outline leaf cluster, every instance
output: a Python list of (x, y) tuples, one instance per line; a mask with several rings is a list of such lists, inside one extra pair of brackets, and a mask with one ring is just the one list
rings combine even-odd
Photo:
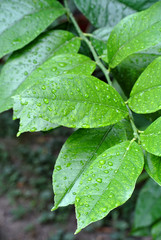
[[(161, 2), (154, 0), (149, 1), (141, 0), (130, 1), (126, 0), (115, 0), (109, 1), (101, 0), (73, 0), (80, 11), (86, 16), (96, 29), (93, 33), (83, 33), (69, 9), (67, 1), (64, 1), (64, 6), (55, 0), (25, 1), (2, 0), (0, 4), (0, 57), (4, 57), (5, 63), (0, 72), (0, 112), (13, 108), (13, 119), (20, 119), (19, 135), (24, 132), (46, 131), (61, 126), (65, 126), (76, 130), (64, 144), (56, 163), (53, 175), (53, 184), (55, 196), (55, 204), (53, 209), (75, 203), (78, 226), (76, 233), (89, 224), (103, 218), (113, 209), (121, 205), (129, 199), (134, 190), (137, 179), (144, 169), (157, 184), (161, 185), (160, 163), (161, 149), (160, 145), (161, 135), (161, 119), (160, 115), (161, 103), (161, 13)], [(57, 18), (66, 14), (79, 35), (75, 35), (69, 31), (61, 30)], [(80, 53), (79, 50), (82, 42), (85, 42), (92, 55), (92, 59)], [(96, 67), (102, 71), (107, 82), (94, 76)], [(154, 239), (157, 239), (160, 223), (154, 226)], [(143, 227), (137, 219), (135, 227)], [(140, 128), (136, 122), (136, 115), (140, 121)], [(161, 218), (161, 214), (159, 210), (157, 220)], [(14, 14), (19, 8), (18, 14)], [(139, 199), (143, 198), (141, 193)], [(56, 26), (52, 25), (53, 21)], [(151, 220), (148, 225), (152, 224)]]

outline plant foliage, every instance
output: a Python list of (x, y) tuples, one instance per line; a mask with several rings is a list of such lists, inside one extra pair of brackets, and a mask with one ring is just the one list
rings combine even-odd
[[(91, 223), (99, 220), (106, 216), (110, 211), (126, 202), (133, 192), (138, 178), (144, 168), (152, 179), (143, 188), (138, 199), (135, 217), (134, 229), (147, 227), (152, 225), (152, 234), (155, 239), (159, 239), (161, 213), (160, 204), (161, 188), (161, 168), (161, 121), (160, 112), (155, 112), (161, 109), (161, 8), (161, 2), (156, 0), (146, 1), (114, 0), (110, 1), (100, 0), (74, 0), (75, 4), (96, 28), (92, 33), (83, 33), (72, 14), (68, 6), (68, 1), (64, 0), (64, 6), (55, 0), (44, 0), (38, 1), (24, 0), (2, 0), (0, 4), (0, 57), (3, 57), (4, 64), (0, 73), (0, 112), (13, 108), (13, 119), (20, 119), (19, 135), (24, 132), (46, 131), (61, 126), (75, 128), (74, 132), (65, 143), (58, 157), (53, 174), (53, 185), (55, 196), (55, 204), (52, 210), (71, 204), (75, 204), (78, 224), (77, 233)], [(76, 35), (69, 31), (61, 29), (60, 20), (56, 20), (60, 15), (65, 22), (65, 13), (75, 28)], [(91, 52), (91, 58), (80, 53), (80, 46), (83, 41)], [(104, 76), (99, 78), (95, 73), (96, 66)], [(141, 125), (137, 126), (136, 115), (140, 119)]]

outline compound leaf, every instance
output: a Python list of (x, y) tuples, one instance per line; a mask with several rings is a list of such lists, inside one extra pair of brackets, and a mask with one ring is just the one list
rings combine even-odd
[(0, 74), (0, 112), (10, 109), (13, 105), (13, 101), (12, 97), (15, 93), (20, 84), (39, 66), (45, 62), (46, 60), (52, 56), (58, 55), (70, 52), (73, 53), (77, 53), (79, 49), (80, 45), (80, 40), (71, 33), (66, 31), (58, 30), (54, 30), (56, 31), (51, 31), (44, 33), (31, 43), (24, 48), (12, 54), (11, 56), (5, 64)]
[(78, 223), (78, 228), (76, 232), (77, 233), (83, 228), (89, 224), (96, 221), (101, 219), (107, 215), (111, 210), (119, 206), (129, 199), (134, 189), (136, 181), (141, 172), (143, 168), (144, 160), (143, 153), (139, 145), (135, 142), (126, 141), (108, 149), (96, 158), (84, 174), (81, 180), (76, 197), (76, 212)]
[(119, 94), (110, 86), (94, 77), (90, 76), (96, 66), (90, 59), (84, 56), (76, 54), (67, 54), (56, 56), (51, 58), (32, 73), (20, 87), (19, 90), (20, 93), (14, 97), (14, 118), (21, 118), (21, 124), (25, 124), (26, 115), (32, 115), (32, 118), (41, 118), (52, 123), (63, 125), (68, 127), (87, 128), (98, 127), (110, 125), (115, 123), (126, 117), (128, 113), (125, 105)]
[(117, 123), (117, 124), (102, 128), (92, 129), (80, 129), (73, 133), (71, 137), (68, 138), (61, 151), (57, 160), (53, 175), (53, 185), (55, 196), (55, 202), (54, 211), (57, 207), (64, 206), (74, 203), (76, 194), (80, 180), (85, 171), (94, 160), (103, 152), (107, 149), (123, 141), (127, 140), (126, 133), (124, 129), (124, 123)]
[(161, 117), (160, 117), (152, 123), (140, 136), (142, 145), (144, 148), (146, 150), (151, 153), (155, 155), (161, 156)]
[(34, 39), (52, 23), (55, 19), (64, 14), (65, 11), (61, 4), (54, 0), (38, 0), (40, 1), (26, 0), (25, 1), (19, 0), (14, 1), (12, 0), (1, 0), (0, 5), (0, 58), (5, 55), (11, 52), (21, 48), (30, 42)]
[(130, 98), (128, 101), (128, 103), (130, 107), (134, 112), (139, 113), (150, 113), (155, 112), (160, 109), (161, 109), (161, 57), (159, 57), (154, 60), (144, 71), (136, 82), (130, 94)]
[(161, 187), (161, 157), (153, 155), (149, 153), (148, 152), (145, 160), (145, 169), (151, 178), (153, 178), (154, 182), (155, 180)]
[(156, 183), (152, 180), (150, 179), (144, 186), (141, 190), (138, 198), (135, 211), (134, 222), (134, 229), (146, 227), (151, 225), (161, 218), (161, 187)]
[(160, 42), (161, 34), (160, 26), (161, 24), (161, 2), (158, 2), (148, 9), (142, 12), (133, 14), (127, 17), (115, 26), (109, 38), (107, 46), (108, 50), (108, 60), (111, 68), (115, 67), (127, 57), (132, 54), (136, 52), (144, 50), (156, 45)]

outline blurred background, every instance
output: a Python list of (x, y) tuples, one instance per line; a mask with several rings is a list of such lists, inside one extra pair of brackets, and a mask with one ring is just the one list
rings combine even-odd
[(147, 237), (142, 238), (136, 237), (130, 237), (132, 226), (135, 206), (137, 197), (141, 188), (144, 183), (144, 178), (139, 180), (132, 198), (121, 207), (114, 210), (104, 219), (93, 224), (88, 227), (76, 236), (73, 234), (76, 228), (76, 222), (74, 208), (73, 206), (58, 209), (54, 212), (50, 212), (54, 202), (54, 198), (52, 186), (52, 173), (56, 159), (61, 148), (66, 139), (70, 136), (73, 130), (62, 127), (56, 129), (45, 133), (25, 133), (17, 138), (15, 137), (18, 129), (18, 121), (12, 121), (12, 111), (8, 111), (0, 115), (0, 240), (130, 240), (134, 239), (143, 240), (151, 240)]

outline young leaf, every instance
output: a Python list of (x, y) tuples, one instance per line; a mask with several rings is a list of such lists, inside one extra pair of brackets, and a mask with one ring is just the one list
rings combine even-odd
[(160, 26), (161, 24), (161, 2), (158, 2), (148, 9), (142, 12), (131, 15), (122, 20), (113, 30), (109, 38), (107, 46), (108, 50), (108, 58), (111, 69), (115, 67), (128, 56), (136, 52), (144, 50), (156, 45), (160, 42), (161, 34)]
[(148, 1), (147, 3), (147, 0), (137, 0), (133, 1), (125, 0), (74, 0), (74, 1), (79, 9), (90, 21), (94, 26), (98, 28), (103, 27), (107, 25), (112, 26), (116, 25), (121, 19), (130, 14), (135, 12), (135, 10), (139, 11), (149, 7), (149, 6), (157, 1), (157, 0)]
[(160, 57), (156, 59), (145, 69), (145, 70), (141, 75), (135, 84), (132, 90), (130, 96), (130, 100), (129, 98), (128, 103), (130, 107), (134, 112), (139, 113), (150, 113), (155, 112), (160, 109), (161, 109), (161, 63), (161, 57)]
[(77, 53), (79, 49), (80, 45), (80, 40), (71, 33), (66, 31), (58, 30), (50, 31), (42, 34), (35, 40), (24, 48), (12, 54), (4, 66), (1, 72), (0, 77), (0, 112), (10, 109), (13, 105), (13, 101), (12, 97), (15, 93), (20, 84), (39, 66), (52, 56), (58, 55), (70, 52), (73, 53)]
[(144, 160), (143, 154), (141, 149), (136, 142), (124, 141), (126, 142), (121, 143), (110, 148), (97, 157), (84, 174), (81, 180), (76, 197), (76, 212), (78, 223), (78, 228), (76, 232), (77, 233), (83, 228), (89, 224), (96, 221), (101, 219), (107, 215), (111, 210), (121, 205), (130, 198), (135, 186), (136, 181), (141, 172), (143, 168)]
[(15, 1), (11, 0), (1, 0), (0, 5), (0, 58), (6, 54), (21, 48), (30, 42), (34, 39), (52, 23), (55, 19), (64, 14), (65, 11), (61, 4), (54, 0), (38, 0), (40, 1), (27, 0), (23, 1), (19, 0)]
[(159, 156), (161, 156), (161, 124), (161, 117), (160, 117), (152, 123), (140, 136), (141, 142), (144, 149), (153, 154)]
[(74, 203), (75, 201), (75, 197), (81, 177), (92, 162), (103, 152), (107, 149), (123, 141), (127, 140), (126, 135), (124, 128), (124, 124), (122, 122), (114, 125), (102, 128), (92, 129), (80, 129), (73, 133), (71, 137), (68, 138), (62, 149), (56, 162), (56, 163), (53, 175), (53, 187), (55, 195), (55, 203), (54, 210), (59, 207)]
[(126, 117), (128, 113), (125, 105), (119, 94), (110, 86), (94, 77), (90, 76), (96, 66), (90, 59), (84, 56), (76, 54), (65, 55), (61, 55), (51, 58), (45, 63), (31, 74), (29, 78), (20, 86), (19, 90), (20, 94), (14, 97), (14, 118), (21, 118), (21, 124), (25, 124), (26, 119), (25, 118), (26, 114), (32, 115), (36, 118), (41, 118), (52, 123), (77, 128), (90, 128), (110, 125), (115, 123)]
[(161, 157), (157, 156), (147, 153), (147, 155), (145, 161), (145, 169), (151, 178), (153, 178), (154, 182), (155, 180), (161, 187)]
[(149, 180), (141, 190), (141, 191), (138, 198), (135, 211), (134, 222), (134, 227), (135, 229), (149, 226), (151, 225), (161, 218), (161, 187), (156, 183), (152, 180)]

